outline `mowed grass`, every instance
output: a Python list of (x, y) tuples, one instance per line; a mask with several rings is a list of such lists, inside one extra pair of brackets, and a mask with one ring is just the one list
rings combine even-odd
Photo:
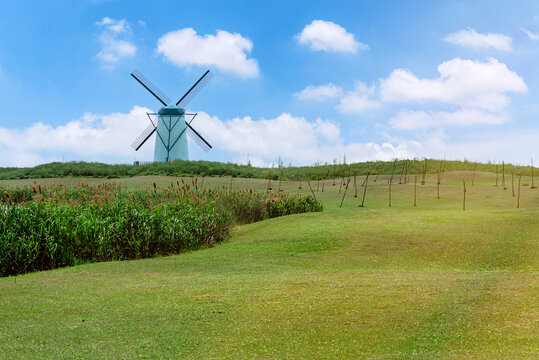
[[(133, 261), (100, 263), (0, 279), (0, 358), (73, 358), (96, 359), (108, 358), (275, 359), (335, 359), (339, 358), (400, 359), (494, 359), (536, 359), (539, 352), (539, 217), (539, 189), (530, 189), (531, 179), (522, 177), (520, 207), (516, 208), (517, 198), (512, 196), (510, 176), (506, 177), (507, 190), (502, 189), (501, 174), (496, 188), (494, 174), (476, 174), (475, 186), (471, 185), (471, 173), (447, 173), (442, 180), (440, 199), (436, 198), (436, 176), (428, 176), (426, 186), (417, 185), (417, 207), (413, 206), (413, 182), (398, 185), (398, 175), (392, 186), (392, 206), (388, 207), (388, 177), (369, 180), (364, 208), (360, 208), (363, 178), (358, 178), (358, 198), (352, 181), (340, 209), (344, 186), (339, 194), (339, 182), (325, 181), (323, 193), (321, 184), (310, 182), (316, 197), (324, 202), (326, 211), (278, 218), (235, 228), (231, 240), (216, 247), (175, 256)], [(164, 186), (177, 179), (158, 176), (116, 180), (130, 187), (158, 185)], [(265, 189), (268, 181), (233, 178), (232, 186)], [(283, 190), (310, 194), (309, 184), (282, 182)], [(230, 178), (205, 178), (206, 186), (230, 186)], [(462, 210), (462, 178), (467, 182), (466, 211)], [(26, 181), (0, 181), (3, 186), (19, 186)], [(78, 179), (52, 179), (53, 183), (82, 180)], [(272, 188), (278, 188), (278, 182), (272, 181)]]

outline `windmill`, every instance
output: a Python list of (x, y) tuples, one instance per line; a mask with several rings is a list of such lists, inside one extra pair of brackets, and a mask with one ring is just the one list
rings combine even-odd
[[(159, 162), (166, 162), (176, 159), (189, 160), (189, 155), (186, 134), (188, 134), (206, 153), (213, 147), (190, 125), (198, 113), (185, 113), (185, 107), (192, 99), (206, 84), (214, 76), (208, 69), (194, 84), (175, 104), (149, 80), (137, 70), (130, 74), (136, 80), (157, 99), (163, 104), (157, 113), (146, 113), (150, 120), (150, 124), (131, 145), (137, 152), (153, 133), (156, 133), (154, 156), (154, 161)], [(186, 122), (186, 117), (191, 118)]]

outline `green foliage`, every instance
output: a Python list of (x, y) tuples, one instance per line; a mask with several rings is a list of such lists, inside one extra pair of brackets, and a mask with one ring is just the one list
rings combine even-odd
[(322, 210), (321, 204), (310, 197), (291, 196), (285, 193), (265, 193), (243, 190), (234, 191), (199, 189), (195, 181), (191, 185), (178, 183), (163, 189), (157, 188), (134, 191), (127, 191), (116, 185), (104, 184), (94, 187), (82, 184), (72, 187), (57, 186), (46, 188), (39, 186), (5, 193), (0, 204), (0, 276), (12, 275), (73, 265), (79, 263), (144, 258), (159, 255), (168, 255), (205, 246), (211, 246), (227, 238), (231, 226), (235, 223), (246, 223), (289, 214)]
[[(169, 163), (159, 162), (137, 165), (129, 165), (125, 164), (113, 165), (98, 163), (75, 162), (65, 163), (56, 162), (37, 166), (32, 168), (0, 168), (0, 180), (41, 178), (76, 177), (116, 178), (143, 175), (198, 176), (218, 176), (265, 179), (269, 178), (275, 180), (282, 175), (284, 180), (317, 179), (325, 179), (351, 175), (364, 175), (368, 173), (379, 174), (387, 174), (405, 172), (412, 174), (422, 174), (426, 163), (426, 173), (433, 174), (440, 170), (447, 171), (467, 171), (496, 172), (496, 165), (491, 163), (486, 164), (464, 161), (435, 160), (431, 159), (424, 160), (414, 159), (412, 160), (381, 161), (344, 164), (318, 164), (314, 166), (266, 168), (259, 168), (248, 165), (203, 161), (189, 161), (177, 160)], [(512, 170), (521, 175), (531, 175), (531, 167), (506, 164), (504, 169), (508, 175)], [(498, 168), (501, 173), (501, 163)]]

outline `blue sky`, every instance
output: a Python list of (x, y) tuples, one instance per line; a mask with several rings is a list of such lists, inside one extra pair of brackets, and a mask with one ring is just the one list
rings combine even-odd
[(22, 1), (2, 3), (0, 24), (0, 166), (29, 166), (63, 159), (122, 163), (152, 159), (153, 139), (136, 152), (129, 145), (148, 124), (145, 112), (158, 110), (160, 104), (128, 75), (137, 68), (171, 98), (179, 98), (207, 68), (216, 75), (189, 105), (188, 110), (199, 112), (194, 127), (215, 146), (208, 154), (190, 144), (191, 158), (268, 165), (280, 158), (287, 164), (311, 164), (345, 158), (349, 161), (422, 157), (527, 163), (530, 157), (539, 158), (539, 101), (539, 2), (533, 1), (203, 1)]

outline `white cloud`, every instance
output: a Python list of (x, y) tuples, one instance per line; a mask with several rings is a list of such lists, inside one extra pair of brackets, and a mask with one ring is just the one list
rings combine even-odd
[(104, 17), (101, 21), (97, 22), (96, 23), (96, 24), (104, 27), (109, 31), (116, 33), (124, 33), (130, 31), (130, 29), (129, 25), (125, 19), (118, 20), (107, 17)]
[(135, 55), (137, 48), (134, 44), (127, 39), (131, 31), (129, 25), (125, 19), (118, 20), (106, 17), (95, 24), (103, 28), (103, 30), (99, 37), (102, 49), (97, 55), (97, 57), (102, 63), (104, 67), (110, 69), (116, 64), (124, 58), (131, 57)]
[(252, 51), (253, 45), (252, 41), (244, 37), (238, 33), (231, 33), (226, 31), (218, 30), (216, 35), (208, 35), (200, 36), (191, 28), (185, 28), (179, 30), (170, 32), (162, 36), (158, 41), (157, 51), (165, 57), (170, 62), (180, 67), (190, 66), (194, 65), (201, 66), (214, 66), (224, 72), (235, 74), (244, 77), (256, 77), (259, 73), (259, 67), (256, 59), (248, 58), (248, 54)]
[(460, 46), (478, 49), (487, 48), (491, 48), (500, 51), (512, 51), (512, 39), (506, 35), (493, 33), (489, 33), (483, 34), (476, 32), (476, 30), (472, 28), (467, 28), (448, 35), (443, 39), (446, 41)]
[(425, 133), (419, 140), (421, 147), (418, 153), (413, 155), (419, 157), (445, 158), (451, 160), (455, 159), (487, 162), (491, 161), (495, 162), (503, 160), (515, 164), (524, 164), (529, 165), (529, 157), (538, 158), (538, 149), (536, 144), (539, 137), (539, 128), (515, 129), (510, 130), (497, 128), (480, 132), (461, 132), (457, 138), (453, 138), (440, 129), (430, 132)]
[(49, 161), (60, 160), (64, 154), (68, 155), (68, 160), (92, 160), (120, 162), (131, 162), (134, 156), (144, 159), (150, 159), (153, 152), (153, 143), (152, 139), (148, 140), (152, 145), (145, 144), (137, 154), (130, 145), (148, 125), (149, 121), (146, 115), (150, 110), (146, 108), (136, 106), (128, 113), (116, 113), (101, 115), (88, 113), (78, 120), (73, 120), (64, 125), (53, 126), (39, 122), (23, 129), (16, 129), (0, 128), (0, 151), (3, 155), (0, 166), (29, 166)]
[(337, 105), (337, 110), (342, 113), (356, 114), (361, 113), (367, 110), (371, 110), (380, 107), (381, 103), (377, 100), (374, 100), (373, 98), (375, 94), (375, 85), (368, 86), (364, 83), (356, 80), (354, 90), (347, 93), (346, 96), (342, 97), (338, 106)]
[(338, 125), (330, 121), (318, 119), (313, 123), (302, 117), (297, 117), (284, 113), (273, 119), (266, 119), (254, 120), (250, 117), (236, 118), (224, 121), (202, 112), (197, 117), (196, 129), (205, 135), (215, 148), (228, 154), (233, 158), (246, 160), (247, 153), (253, 164), (272, 164), (280, 155), (286, 163), (291, 162), (295, 164), (311, 164), (318, 160), (331, 162), (335, 158), (342, 158), (343, 154), (351, 161), (360, 161), (378, 159), (388, 160), (398, 157), (410, 157), (421, 147), (416, 141), (404, 141), (398, 144), (393, 144), (389, 142), (378, 144), (372, 142), (364, 143), (357, 142), (345, 143)]
[(330, 83), (327, 85), (323, 85), (317, 86), (309, 85), (299, 93), (295, 93), (294, 96), (301, 100), (312, 100), (321, 102), (329, 99), (336, 98), (342, 96), (343, 92), (342, 88)]
[(475, 109), (461, 109), (455, 112), (435, 111), (414, 111), (404, 110), (400, 112), (388, 121), (391, 128), (403, 130), (422, 129), (432, 127), (484, 125), (498, 125), (508, 121), (508, 116), (504, 114), (491, 113)]
[[(357, 142), (345, 143), (338, 124), (328, 120), (318, 119), (311, 121), (284, 113), (275, 118), (254, 120), (250, 117), (236, 118), (225, 121), (200, 111), (194, 126), (213, 146), (214, 150), (207, 155), (211, 158), (220, 157), (224, 161), (243, 159), (245, 164), (247, 153), (253, 165), (268, 165), (275, 162), (279, 156), (287, 163), (300, 164), (312, 164), (317, 160), (330, 162), (335, 158), (342, 158), (343, 154), (351, 161), (360, 161), (377, 159), (388, 160), (397, 157), (411, 157), (421, 146), (415, 141), (403, 141), (397, 144), (389, 142), (378, 144), (372, 142), (364, 143)], [(71, 121), (64, 125), (54, 126), (38, 123), (23, 129), (0, 128), (0, 166), (31, 166), (42, 163), (61, 160), (64, 154), (66, 161), (77, 160), (123, 163), (129, 163), (135, 158), (141, 160), (152, 160), (155, 137), (153, 137), (136, 153), (129, 145), (149, 123), (146, 114), (150, 110), (136, 105), (129, 113), (115, 113), (103, 115), (88, 113), (80, 119)], [(196, 155), (195, 144), (190, 141), (190, 151)]]
[(501, 111), (509, 104), (510, 99), (505, 93), (512, 92), (527, 92), (527, 87), (522, 78), (516, 73), (508, 69), (506, 65), (491, 57), (487, 62), (481, 62), (456, 58), (438, 65), (440, 77), (432, 79), (420, 79), (408, 70), (400, 69), (394, 70), (387, 79), (382, 80), (380, 87), (380, 95), (382, 100), (388, 102), (417, 102), (421, 103), (432, 101), (451, 104), (466, 108), (473, 108), (491, 111)]
[[(390, 160), (394, 158), (433, 157), (455, 159), (487, 160), (502, 159), (515, 162), (526, 161), (531, 156), (538, 157), (536, 141), (539, 136), (539, 129), (528, 129), (524, 131), (497, 130), (486, 132), (465, 132), (456, 141), (448, 142), (449, 137), (440, 129), (424, 133), (416, 140), (389, 136), (385, 142), (344, 142), (339, 125), (331, 121), (320, 119), (310, 121), (284, 113), (272, 119), (253, 120), (249, 117), (221, 120), (202, 111), (197, 118), (196, 128), (215, 148), (208, 155), (212, 159), (219, 155), (223, 161), (235, 160), (246, 163), (248, 155), (253, 165), (266, 166), (276, 162), (279, 155), (287, 165), (291, 161), (294, 165), (312, 164), (316, 161), (331, 163), (334, 158), (341, 159), (345, 153), (349, 162), (372, 160)], [(60, 160), (66, 154), (66, 161), (75, 160), (130, 163), (134, 158), (141, 160), (151, 160), (155, 138), (149, 139), (139, 152), (132, 151), (130, 144), (149, 123), (145, 113), (150, 110), (136, 106), (127, 113), (117, 113), (102, 115), (87, 113), (80, 119), (71, 121), (64, 125), (56, 126), (38, 123), (23, 129), (0, 128), (0, 166), (31, 166), (41, 163)]]
[(533, 33), (527, 29), (522, 27), (519, 29), (524, 32), (528, 37), (530, 39), (536, 41), (534, 40), (539, 40), (539, 34)]
[(311, 24), (307, 25), (297, 37), (299, 43), (309, 45), (312, 50), (330, 52), (344, 52), (355, 53), (359, 50), (367, 50), (369, 49), (368, 45), (359, 42), (355, 39), (353, 34), (347, 32), (344, 28), (339, 25), (329, 21), (319, 20), (313, 20)]

